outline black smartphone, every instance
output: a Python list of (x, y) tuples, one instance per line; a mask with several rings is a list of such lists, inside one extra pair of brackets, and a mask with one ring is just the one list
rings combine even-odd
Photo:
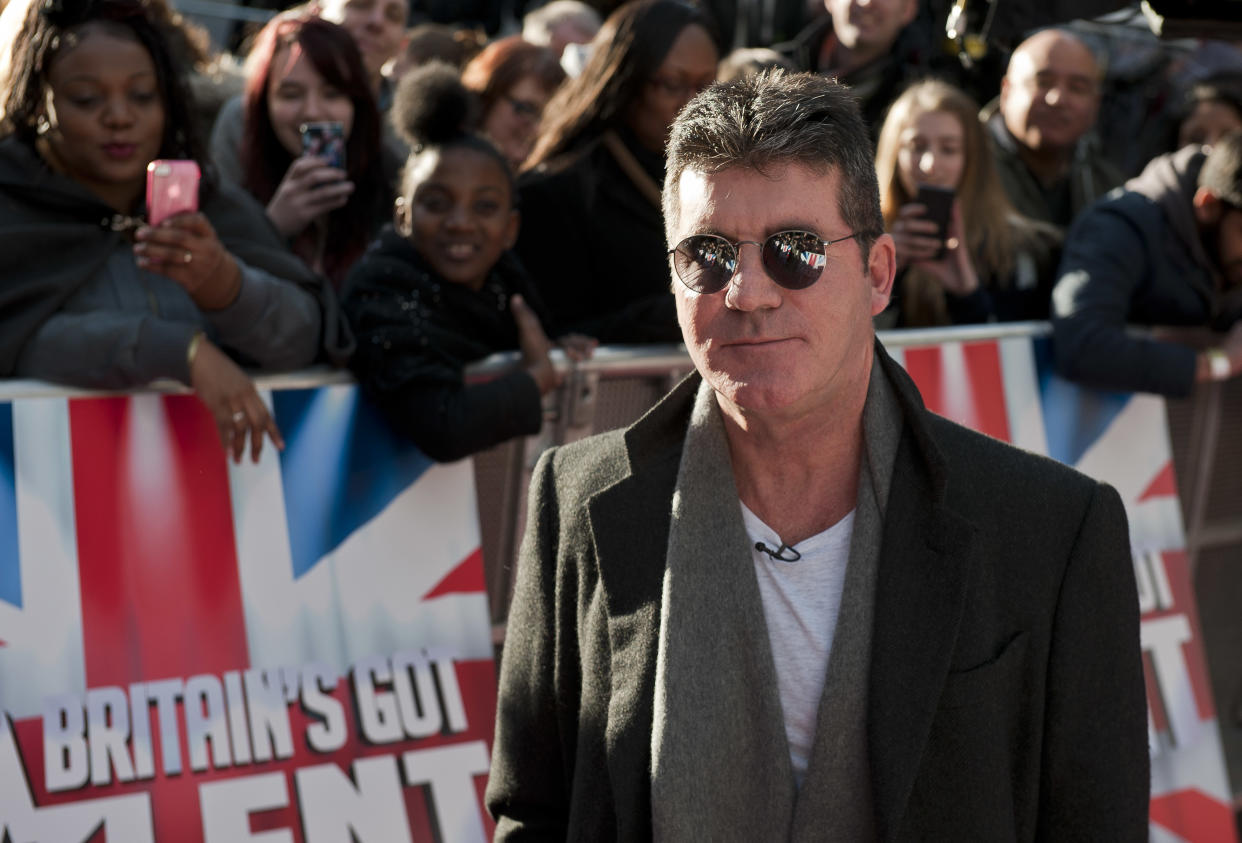
[(299, 126), (304, 154), (317, 156), (325, 158), (331, 166), (344, 170), (346, 141), (343, 124), (339, 122), (309, 122)]
[(937, 232), (935, 236), (941, 241), (941, 247), (933, 259), (938, 260), (944, 257), (947, 232), (950, 222), (955, 194), (954, 189), (924, 184), (920, 184), (914, 201), (925, 207), (924, 218), (934, 222), (937, 226)]

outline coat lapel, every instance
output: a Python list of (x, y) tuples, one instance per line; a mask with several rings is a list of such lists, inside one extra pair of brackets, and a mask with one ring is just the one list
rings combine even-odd
[(902, 404), (907, 426), (898, 452), (884, 526), (876, 589), (869, 695), (868, 733), (878, 839), (896, 840), (926, 744), (954, 649), (972, 566), (971, 553), (975, 527), (945, 506), (945, 464), (927, 429), (928, 415), (910, 379), (881, 349), (879, 353)]
[(669, 528), (671, 504), (686, 426), (699, 378), (691, 376), (625, 433), (631, 473), (590, 498), (587, 504), (601, 587), (606, 606), (610, 644), (611, 692), (605, 738), (620, 840), (651, 838), (650, 786), (651, 736), (661, 597)]

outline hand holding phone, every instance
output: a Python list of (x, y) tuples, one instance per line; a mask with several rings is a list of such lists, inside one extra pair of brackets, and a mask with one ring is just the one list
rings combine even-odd
[(932, 260), (941, 260), (945, 255), (945, 242), (952, 215), (952, 210), (955, 199), (955, 189), (925, 184), (920, 184), (914, 202), (924, 206), (925, 210), (923, 217), (936, 225), (936, 233), (932, 236), (941, 241), (941, 247)]
[(346, 141), (343, 123), (336, 121), (302, 123), (299, 129), (302, 141), (303, 154), (324, 158), (330, 166), (343, 170), (346, 170)]
[(197, 163), (191, 160), (169, 160), (161, 159), (150, 162), (147, 168), (146, 199), (149, 225), (154, 226), (179, 213), (197, 211), (200, 171)]

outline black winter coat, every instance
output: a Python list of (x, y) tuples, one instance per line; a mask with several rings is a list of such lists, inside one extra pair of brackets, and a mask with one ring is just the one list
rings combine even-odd
[(357, 335), (358, 347), (350, 365), (366, 394), (377, 404), (393, 427), (414, 442), (432, 459), (444, 462), (460, 459), (514, 437), (537, 433), (542, 423), (541, 397), (533, 377), (520, 369), (484, 382), (465, 384), (465, 367), (494, 353), (519, 348), (518, 330), (508, 301), (520, 293), (547, 325), (546, 315), (524, 269), (511, 253), (504, 254), (479, 291), (439, 278), (409, 242), (389, 225), (358, 262), (346, 279), (342, 305)]

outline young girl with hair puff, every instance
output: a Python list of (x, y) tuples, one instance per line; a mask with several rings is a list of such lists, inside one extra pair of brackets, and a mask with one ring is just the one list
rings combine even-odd
[[(387, 226), (347, 277), (343, 304), (359, 341), (351, 366), (365, 391), (395, 427), (436, 461), (454, 461), (514, 437), (537, 433), (542, 423), (542, 396), (558, 386), (560, 377), (550, 359), (544, 309), (529, 278), (512, 251), (519, 225), (512, 174), (502, 153), (473, 131), (477, 104), (450, 67), (437, 64), (415, 70), (400, 82), (393, 108), (394, 119), (411, 144), (391, 227)], [(464, 367), (493, 353), (519, 348), (523, 364), (513, 371), (485, 382), (466, 384)], [(586, 337), (569, 336), (560, 343), (574, 360), (589, 356), (596, 342)]]

